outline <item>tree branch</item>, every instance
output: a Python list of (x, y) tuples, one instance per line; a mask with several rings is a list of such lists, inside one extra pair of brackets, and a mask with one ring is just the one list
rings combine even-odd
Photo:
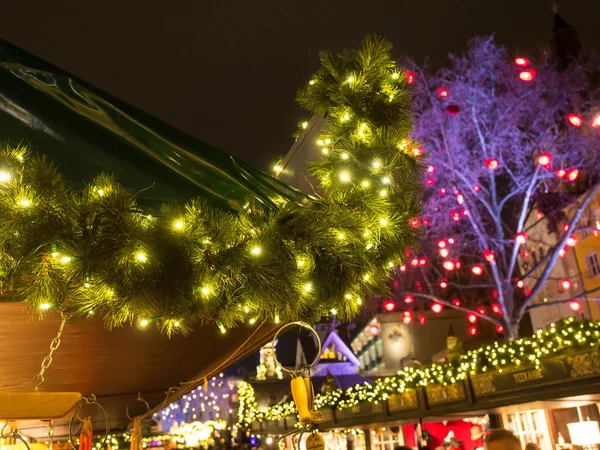
[(516, 319), (520, 319), (531, 302), (541, 289), (547, 280), (559, 257), (559, 249), (561, 249), (565, 246), (568, 239), (571, 235), (584, 210), (600, 187), (600, 183), (597, 183), (586, 195), (584, 199), (575, 212), (569, 224), (569, 228), (557, 246), (550, 259), (537, 282), (532, 289), (530, 295), (526, 297), (522, 304), (519, 308), (515, 317)]
[[(538, 308), (552, 305), (568, 303), (574, 300), (578, 300), (587, 295), (595, 292), (600, 291), (600, 287), (590, 290), (586, 290), (579, 294), (568, 299), (564, 299), (546, 303), (540, 303), (528, 306), (526, 309), (526, 312)], [(600, 298), (593, 298), (589, 299), (587, 298), (584, 300), (589, 301), (600, 302)]]

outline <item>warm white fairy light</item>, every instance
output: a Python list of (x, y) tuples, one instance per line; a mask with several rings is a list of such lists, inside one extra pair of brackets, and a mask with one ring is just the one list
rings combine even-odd
[(183, 230), (184, 226), (184, 224), (183, 220), (179, 219), (178, 219), (173, 222), (173, 228), (177, 230)]
[(384, 227), (388, 225), (388, 220), (384, 218), (381, 218), (380, 221), (380, 225)]
[(149, 324), (149, 320), (145, 319), (141, 319), (139, 322), (139, 324), (141, 327), (145, 327)]
[(361, 183), (363, 187), (368, 188), (370, 186), (370, 182), (367, 180), (363, 180), (362, 183)]
[(42, 310), (46, 310), (50, 309), (51, 305), (48, 303), (44, 303), (40, 304), (39, 308)]
[(379, 193), (381, 197), (383, 197), (387, 196), (387, 191), (386, 189), (382, 189)]
[(6, 171), (0, 171), (0, 182), (2, 183), (6, 183), (10, 181), (11, 177), (10, 173)]
[(304, 287), (304, 291), (306, 292), (310, 292), (312, 289), (313, 288), (312, 283), (308, 282), (310, 283), (306, 283)]
[(374, 169), (379, 169), (381, 166), (381, 162), (378, 160), (374, 160), (376, 161), (373, 161), (372, 165)]
[(31, 206), (31, 201), (27, 199), (21, 199), (18, 203), (18, 205), (24, 208), (27, 208)]
[(262, 252), (262, 248), (259, 246), (254, 246), (251, 251), (252, 255), (257, 256), (261, 254)]
[(68, 256), (63, 256), (61, 259), (61, 263), (66, 264), (70, 263), (72, 260), (72, 258)]
[(201, 289), (202, 294), (207, 295), (210, 293), (210, 289), (206, 286)]
[(349, 172), (347, 171), (341, 171), (339, 175), (340, 180), (344, 182), (348, 182), (351, 178), (351, 176)]
[(140, 262), (145, 262), (147, 261), (147, 257), (145, 253), (141, 252), (138, 252), (136, 255), (136, 259)]

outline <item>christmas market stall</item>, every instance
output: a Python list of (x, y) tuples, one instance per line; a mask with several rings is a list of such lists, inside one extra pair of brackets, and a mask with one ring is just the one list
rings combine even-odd
[[(311, 324), (325, 316), (351, 320), (369, 293), (387, 294), (390, 270), (402, 262), (406, 249), (417, 241), (422, 150), (411, 140), (405, 77), (391, 57), (389, 42), (368, 37), (360, 49), (322, 57), (323, 65), (298, 96), (310, 113), (325, 116), (328, 126), (321, 137), (323, 158), (311, 167), (320, 183), (309, 196), (179, 131), (7, 43), (0, 41), (0, 218), (0, 266), (3, 284), (0, 299), (0, 413), (3, 443), (13, 445), (64, 442), (74, 434), (83, 450), (108, 444), (109, 427), (132, 430), (131, 448), (141, 449), (143, 431), (155, 413), (201, 386), (210, 391), (209, 379), (271, 339), (279, 325), (301, 320)], [(307, 427), (318, 423), (316, 412), (307, 408)], [(294, 377), (296, 392), (311, 386)]]

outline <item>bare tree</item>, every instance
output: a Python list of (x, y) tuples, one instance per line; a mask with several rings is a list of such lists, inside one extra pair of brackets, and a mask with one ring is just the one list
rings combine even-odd
[[(574, 59), (566, 68), (558, 68), (550, 53), (543, 53), (534, 63), (523, 56), (512, 58), (489, 37), (471, 40), (466, 54), (451, 56), (451, 67), (434, 72), (412, 63), (411, 75), (414, 79), (414, 135), (422, 145), (428, 167), (425, 181), (426, 199), (422, 220), (423, 236), (422, 249), (409, 255), (407, 263), (397, 270), (402, 286), (395, 285), (406, 297), (407, 303), (432, 302), (463, 310), (474, 317), (491, 321), (511, 339), (518, 336), (519, 323), (539, 291), (548, 280), (578, 223), (583, 212), (599, 187), (597, 157), (600, 141), (599, 90), (591, 80), (591, 58)], [(527, 253), (524, 246), (528, 239), (528, 227), (542, 216), (550, 217), (555, 225), (566, 218), (559, 215), (567, 204), (573, 211), (556, 245), (525, 274), (519, 262)]]

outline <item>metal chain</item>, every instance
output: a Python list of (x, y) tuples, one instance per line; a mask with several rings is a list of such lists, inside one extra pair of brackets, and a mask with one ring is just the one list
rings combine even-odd
[(32, 380), (39, 380), (38, 384), (35, 387), (35, 391), (37, 392), (39, 388), (44, 382), (45, 379), (44, 376), (45, 371), (49, 368), (52, 363), (53, 359), (53, 353), (57, 350), (61, 343), (61, 337), (67, 320), (64, 314), (62, 314), (62, 320), (57, 334), (55, 338), (51, 341), (49, 354), (44, 358), (41, 364), (41, 368), (39, 373)]
[(53, 420), (52, 420), (48, 422), (48, 431), (49, 445), (48, 449), (51, 450), (53, 450), (53, 445), (54, 427)]

